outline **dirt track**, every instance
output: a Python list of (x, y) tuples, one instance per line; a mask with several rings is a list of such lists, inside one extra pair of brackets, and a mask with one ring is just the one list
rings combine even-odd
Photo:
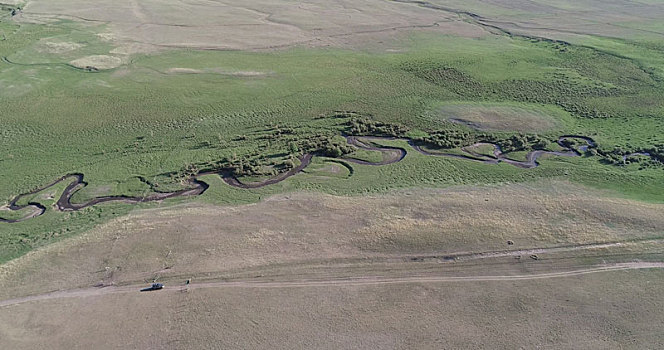
[(627, 245), (631, 243), (664, 243), (663, 239), (647, 239), (643, 240), (637, 240), (629, 242), (613, 242), (569, 245), (546, 248), (533, 248), (517, 250), (512, 250), (496, 251), (476, 253), (471, 252), (442, 255), (416, 256), (411, 256), (409, 260), (414, 261), (436, 260), (443, 261), (465, 261), (491, 258), (512, 257), (520, 258), (527, 256), (536, 256), (537, 254), (570, 252), (582, 250), (603, 249), (619, 247)]
[[(632, 262), (607, 265), (603, 265), (570, 271), (519, 275), (456, 276), (426, 276), (392, 277), (370, 276), (351, 278), (304, 280), (260, 281), (245, 280), (235, 281), (196, 283), (178, 286), (165, 286), (164, 291), (181, 291), (187, 289), (222, 288), (286, 288), (323, 287), (349, 285), (374, 285), (420, 283), (468, 282), (487, 281), (503, 281), (526, 280), (567, 277), (611, 271), (664, 268), (664, 262)], [(108, 287), (67, 290), (0, 301), (0, 308), (28, 302), (54, 299), (87, 297), (123, 293), (137, 293), (146, 285), (112, 286)]]
[[(355, 285), (373, 285), (423, 283), (467, 282), (490, 281), (505, 281), (528, 280), (575, 276), (602, 272), (626, 270), (664, 268), (664, 262), (647, 261), (631, 261), (610, 264), (604, 263), (598, 265), (553, 272), (543, 272), (527, 274), (510, 274), (455, 276), (437, 276), (438, 270), (432, 275), (393, 275), (394, 269), (378, 270), (378, 275), (360, 275), (356, 276), (335, 275), (333, 264), (329, 262), (323, 263), (329, 271), (322, 274), (281, 274), (265, 273), (264, 266), (254, 266), (241, 275), (229, 279), (225, 277), (205, 278), (205, 282), (189, 284), (164, 286), (164, 290), (179, 291), (187, 289), (222, 288), (290, 288)], [(550, 254), (621, 247), (634, 243), (663, 243), (663, 239), (645, 239), (632, 242), (614, 242), (559, 246), (557, 247), (479, 252), (461, 252), (444, 255), (406, 255), (395, 257), (372, 258), (375, 263), (417, 264), (421, 262), (453, 263), (461, 263), (470, 261), (511, 257), (519, 258), (529, 256), (535, 260), (538, 254)], [(138, 284), (134, 281), (126, 281), (124, 285), (97, 285), (93, 287), (54, 291), (46, 293), (15, 298), (0, 301), (0, 307), (41, 300), (97, 296), (110, 294), (139, 292), (146, 284)], [(350, 259), (340, 263), (345, 267), (354, 264), (366, 264), (366, 261)], [(381, 275), (381, 273), (387, 273), (392, 275)]]
[[(172, 192), (154, 193), (146, 196), (136, 197), (122, 195), (118, 196), (105, 196), (97, 197), (83, 203), (72, 203), (71, 198), (79, 190), (88, 185), (83, 174), (79, 173), (68, 174), (45, 186), (15, 197), (9, 204), (8, 209), (12, 211), (16, 211), (32, 207), (33, 212), (25, 217), (17, 219), (5, 219), (0, 217), (0, 222), (13, 223), (24, 221), (41, 215), (46, 211), (46, 207), (36, 202), (30, 202), (24, 205), (17, 204), (23, 198), (38, 193), (67, 180), (71, 181), (56, 203), (58, 209), (62, 211), (74, 211), (105, 202), (139, 203), (164, 200), (169, 198), (185, 196), (196, 196), (203, 193), (209, 188), (208, 184), (198, 179), (198, 177), (208, 175), (220, 175), (228, 185), (245, 189), (259, 188), (278, 183), (300, 172), (310, 164), (314, 156), (313, 154), (305, 154), (300, 159), (300, 165), (288, 171), (259, 182), (244, 183), (228, 171), (206, 171), (199, 173), (188, 180), (190, 187)], [(412, 148), (424, 155), (458, 158), (492, 164), (503, 162), (523, 168), (533, 168), (538, 166), (538, 159), (544, 155), (567, 156), (580, 156), (582, 151), (590, 147), (596, 147), (595, 142), (590, 138), (581, 136), (565, 135), (558, 138), (558, 144), (566, 151), (553, 151), (537, 150), (529, 152), (526, 157), (527, 161), (518, 161), (507, 158), (498, 145), (490, 144), (494, 146), (494, 157), (478, 154), (466, 148), (461, 149), (467, 155), (427, 151), (409, 139), (400, 139), (408, 142)], [(401, 147), (379, 146), (361, 140), (399, 140), (395, 138), (362, 136), (346, 136), (347, 142), (356, 147), (362, 149), (381, 152), (384, 160), (377, 162), (373, 162), (350, 158), (343, 158), (343, 160), (357, 164), (379, 166), (397, 163), (406, 157), (407, 151)], [(585, 141), (587, 145), (582, 147), (578, 150), (567, 147), (564, 141), (574, 139)]]

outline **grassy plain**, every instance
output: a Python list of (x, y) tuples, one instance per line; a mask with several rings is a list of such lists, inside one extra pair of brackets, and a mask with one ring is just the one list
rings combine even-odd
[[(4, 0), (0, 24), (0, 218), (14, 219), (30, 215), (31, 210), (10, 211), (5, 204), (17, 195), (41, 187), (66, 174), (82, 172), (88, 185), (71, 198), (77, 204), (99, 196), (134, 195), (182, 189), (189, 174), (221, 164), (238, 163), (269, 172), (301, 155), (308, 141), (339, 146), (352, 126), (351, 115), (404, 131), (398, 136), (421, 140), (433, 135), (469, 138), (444, 152), (463, 154), (461, 147), (485, 132), (498, 140), (540, 139), (551, 150), (563, 149), (555, 142), (561, 134), (593, 137), (598, 148), (580, 157), (543, 157), (534, 169), (423, 155), (402, 139), (371, 141), (408, 151), (403, 161), (383, 166), (358, 165), (340, 158), (316, 156), (304, 171), (272, 186), (249, 190), (229, 186), (217, 174), (199, 177), (211, 187), (199, 197), (138, 204), (107, 203), (68, 213), (54, 208), (67, 182), (22, 199), (19, 205), (37, 201), (47, 208), (45, 214), (19, 223), (0, 223), (0, 348), (375, 348), (554, 348), (625, 349), (662, 348), (661, 269), (598, 271), (613, 266), (648, 266), (663, 261), (664, 166), (641, 156), (639, 164), (609, 165), (606, 154), (616, 150), (615, 156), (664, 146), (664, 64), (661, 1), (573, 1), (341, 0), (163, 1)], [(381, 152), (358, 150), (345, 156), (375, 163), (384, 159)], [(166, 290), (148, 294), (136, 290), (153, 281), (166, 282)], [(485, 144), (474, 150), (491, 156), (494, 147)], [(266, 174), (251, 173), (244, 181), (266, 179)], [(521, 160), (528, 150), (517, 150), (507, 156)]]
[[(571, 45), (486, 33), (457, 36), (441, 22), (440, 31), (413, 28), (386, 35), (385, 23), (375, 22), (364, 30), (387, 37), (362, 37), (362, 28), (353, 27), (356, 46), (339, 43), (294, 47), (257, 52), (145, 47), (122, 36), (118, 28), (128, 23), (117, 22), (119, 12), (101, 11), (92, 3), (30, 1), (18, 19), (5, 15), (0, 23), (4, 40), (0, 41), (0, 95), (9, 102), (1, 106), (0, 197), (5, 201), (71, 172), (83, 172), (90, 185), (72, 199), (80, 201), (99, 195), (138, 195), (150, 190), (138, 177), (154, 181), (162, 191), (180, 188), (180, 176), (187, 165), (202, 166), (228, 157), (270, 162), (286, 160), (293, 151), (290, 143), (322, 135), (338, 135), (345, 130), (344, 119), (326, 118), (338, 110), (352, 110), (378, 121), (404, 124), (415, 134), (440, 129), (458, 130), (467, 128), (447, 121), (446, 108), (503, 110), (492, 117), (507, 137), (517, 131), (537, 132), (551, 139), (563, 134), (582, 134), (595, 138), (601, 149), (641, 149), (662, 143), (662, 74), (656, 69), (661, 55), (644, 41), (630, 42), (624, 56), (616, 55), (630, 38), (596, 38), (594, 43)], [(540, 168), (525, 171), (504, 165), (490, 166), (458, 160), (428, 158), (412, 152), (403, 162), (385, 167), (353, 166), (353, 176), (334, 176), (321, 182), (321, 176), (304, 173), (274, 187), (247, 191), (228, 188), (216, 177), (209, 180), (213, 185), (203, 200), (215, 203), (243, 203), (283, 191), (313, 190), (348, 196), (412, 187), (443, 187), (458, 184), (484, 184), (528, 181), (540, 178), (564, 178), (601, 188), (611, 188), (628, 197), (661, 202), (662, 168), (617, 167), (601, 164), (597, 158), (547, 159)], [(106, 219), (132, 210), (125, 205), (104, 205), (71, 215), (52, 212), (53, 199), (41, 199), (49, 209), (45, 216), (14, 225), (2, 225), (0, 261), (8, 260), (54, 239), (80, 232)], [(376, 12), (403, 9), (424, 21), (447, 19), (460, 30), (479, 27), (453, 14), (409, 4), (385, 3)], [(158, 18), (169, 24), (179, 21), (162, 12), (162, 2), (141, 3), (144, 18), (132, 11), (133, 1), (117, 5), (116, 11), (130, 13), (137, 26)], [(121, 61), (120, 67), (95, 71), (74, 67), (71, 62), (93, 56), (115, 57)], [(529, 112), (552, 126), (535, 129), (514, 125)], [(275, 4), (272, 13), (289, 13), (293, 18), (269, 17), (275, 21), (305, 21)], [(291, 136), (269, 139), (281, 129), (295, 130)], [(245, 8), (236, 11), (254, 16), (257, 12)], [(370, 160), (378, 155), (367, 153), (358, 155)], [(86, 18), (100, 13), (113, 18)], [(514, 11), (495, 11), (492, 15), (510, 14)], [(372, 44), (384, 40), (386, 44), (380, 49)]]

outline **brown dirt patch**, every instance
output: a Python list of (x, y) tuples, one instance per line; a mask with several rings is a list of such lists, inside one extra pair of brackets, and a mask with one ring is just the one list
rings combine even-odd
[(523, 107), (495, 105), (497, 106), (462, 104), (452, 104), (440, 108), (440, 114), (449, 120), (456, 123), (466, 125), (474, 129), (492, 131), (544, 132), (559, 127), (560, 123), (552, 116), (548, 116), (545, 112), (541, 111), (531, 110)]
[(49, 41), (41, 43), (39, 50), (43, 52), (53, 53), (58, 54), (64, 53), (76, 50), (84, 46), (78, 43), (68, 42), (47, 42)]
[(76, 67), (80, 68), (84, 68), (93, 67), (97, 69), (103, 70), (116, 68), (120, 66), (123, 62), (121, 58), (113, 56), (103, 55), (91, 55), (93, 56), (88, 56), (71, 61), (70, 64)]
[(263, 77), (271, 74), (266, 72), (250, 71), (230, 71), (219, 68), (212, 68), (198, 69), (190, 68), (174, 67), (166, 70), (166, 73), (171, 74), (216, 74), (237, 77)]

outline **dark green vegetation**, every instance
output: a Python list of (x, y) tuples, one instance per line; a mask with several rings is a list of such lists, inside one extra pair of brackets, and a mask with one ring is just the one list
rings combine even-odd
[[(413, 186), (442, 186), (527, 181), (545, 177), (567, 177), (574, 181), (620, 191), (622, 195), (656, 201), (664, 200), (661, 159), (664, 140), (664, 81), (659, 72), (643, 63), (657, 61), (653, 50), (642, 50), (643, 60), (625, 58), (603, 51), (562, 43), (503, 36), (469, 39), (413, 35), (410, 49), (400, 53), (370, 53), (332, 49), (300, 50), (267, 53), (178, 51), (132, 57), (129, 63), (113, 70), (89, 72), (68, 65), (71, 59), (96, 53), (107, 53), (112, 49), (75, 23), (61, 20), (48, 24), (16, 24), (6, 16), (0, 23), (0, 92), (3, 102), (0, 108), (0, 198), (3, 202), (73, 171), (83, 173), (90, 185), (73, 197), (74, 201), (102, 195), (135, 195), (151, 191), (171, 191), (181, 188), (183, 180), (203, 169), (229, 167), (239, 176), (264, 177), (293, 168), (300, 154), (313, 152), (335, 158), (351, 152), (342, 133), (407, 137), (432, 147), (454, 149), (481, 141), (498, 142), (505, 151), (523, 151), (548, 147), (561, 134), (587, 135), (598, 141), (597, 157), (546, 160), (538, 169), (525, 170), (503, 165), (494, 167), (455, 159), (433, 159), (415, 154), (400, 163), (380, 168), (355, 166), (352, 177), (334, 175), (323, 181), (313, 170), (270, 188), (245, 190), (227, 188), (220, 180), (210, 180), (212, 187), (203, 197), (207, 201), (226, 203), (248, 202), (282, 191), (311, 190), (342, 194), (359, 194)], [(444, 120), (434, 109), (447, 101), (546, 104), (567, 116), (555, 130), (523, 135), (511, 132), (483, 132)], [(82, 231), (108, 218), (126, 213), (130, 208), (120, 203), (64, 214), (48, 210), (46, 215), (24, 223), (0, 226), (0, 261), (8, 260), (48, 241)], [(39, 49), (48, 40), (55, 42), (72, 41), (86, 45), (63, 54)], [(622, 157), (639, 151), (653, 154), (638, 165), (617, 166), (606, 163), (628, 163)], [(198, 70), (198, 74), (168, 73), (175, 68)], [(38, 197), (48, 208), (53, 200)], [(339, 110), (357, 112), (337, 114)]]

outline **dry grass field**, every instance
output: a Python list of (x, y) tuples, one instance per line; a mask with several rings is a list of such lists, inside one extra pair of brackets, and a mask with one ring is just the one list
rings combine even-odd
[(475, 348), (500, 349), (657, 349), (663, 346), (660, 326), (664, 320), (660, 311), (664, 306), (660, 294), (664, 279), (663, 270), (611, 272), (574, 277), (527, 281), (441, 283), (413, 283), (385, 286), (379, 285), (285, 288), (224, 288), (157, 292), (149, 295), (139, 292), (37, 302), (17, 305), (1, 310), (0, 321), (3, 348), (16, 349), (156, 349), (266, 349), (456, 349)]
[(226, 1), (199, 1), (175, 2), (160, 0), (139, 1), (133, 0), (114, 1), (112, 5), (102, 1), (61, 0), (49, 1), (36, 0), (27, 2), (22, 15), (24, 21), (40, 21), (55, 18), (61, 18), (106, 25), (109, 30), (99, 34), (118, 44), (118, 50), (152, 51), (164, 47), (182, 47), (204, 49), (256, 50), (300, 46), (310, 46), (365, 47), (369, 42), (372, 46), (378, 41), (399, 38), (399, 32), (413, 29), (435, 31), (442, 33), (474, 37), (486, 34), (481, 29), (463, 22), (454, 13), (442, 14), (422, 8), (386, 1), (365, 1), (361, 2), (345, 0), (332, 2), (321, 0), (301, 2), (265, 0), (248, 2)]
[[(662, 34), (661, 19), (664, 14), (664, 5), (659, 1), (581, 0), (556, 0), (552, 1), (536, 0), (429, 0), (418, 6), (433, 7), (445, 12), (459, 10), (479, 15), (481, 23), (502, 28), (511, 32), (560, 39), (572, 39), (576, 37), (593, 36), (629, 39), (661, 40)], [(419, 1), (403, 0), (396, 0), (400, 2), (416, 4)]]
[[(662, 280), (660, 269), (611, 271), (618, 263), (635, 265), (660, 260), (664, 252), (662, 206), (622, 199), (564, 182), (545, 182), (528, 185), (402, 191), (378, 196), (346, 197), (301, 193), (275, 196), (260, 203), (236, 207), (219, 207), (197, 204), (138, 211), (82, 235), (33, 251), (0, 267), (0, 347), (16, 349), (53, 348), (69, 349), (90, 347), (103, 338), (107, 348), (329, 348), (457, 348), (461, 347), (538, 348), (656, 348), (661, 340), (655, 332), (662, 315), (656, 311), (663, 302), (657, 293)], [(142, 294), (137, 289), (154, 281), (165, 282), (166, 290)]]
[(121, 0), (110, 4), (104, 1), (62, 0), (33, 0), (25, 2), (22, 21), (39, 22), (60, 18), (107, 26), (107, 30), (100, 35), (119, 44), (118, 51), (150, 51), (162, 47), (181, 47), (209, 49), (257, 50), (301, 46), (368, 47), (384, 41), (393, 43), (402, 31), (423, 30), (455, 35), (474, 37), (486, 35), (497, 28), (514, 33), (569, 40), (584, 40), (591, 36), (637, 40), (661, 40), (664, 30), (659, 21), (664, 15), (664, 6), (657, 2), (634, 2), (589, 0), (579, 1), (558, 0), (554, 1), (448, 0), (415, 1), (405, 0), (334, 1), (314, 0), (302, 1), (264, 0), (247, 2), (194, 0), (185, 2)]

